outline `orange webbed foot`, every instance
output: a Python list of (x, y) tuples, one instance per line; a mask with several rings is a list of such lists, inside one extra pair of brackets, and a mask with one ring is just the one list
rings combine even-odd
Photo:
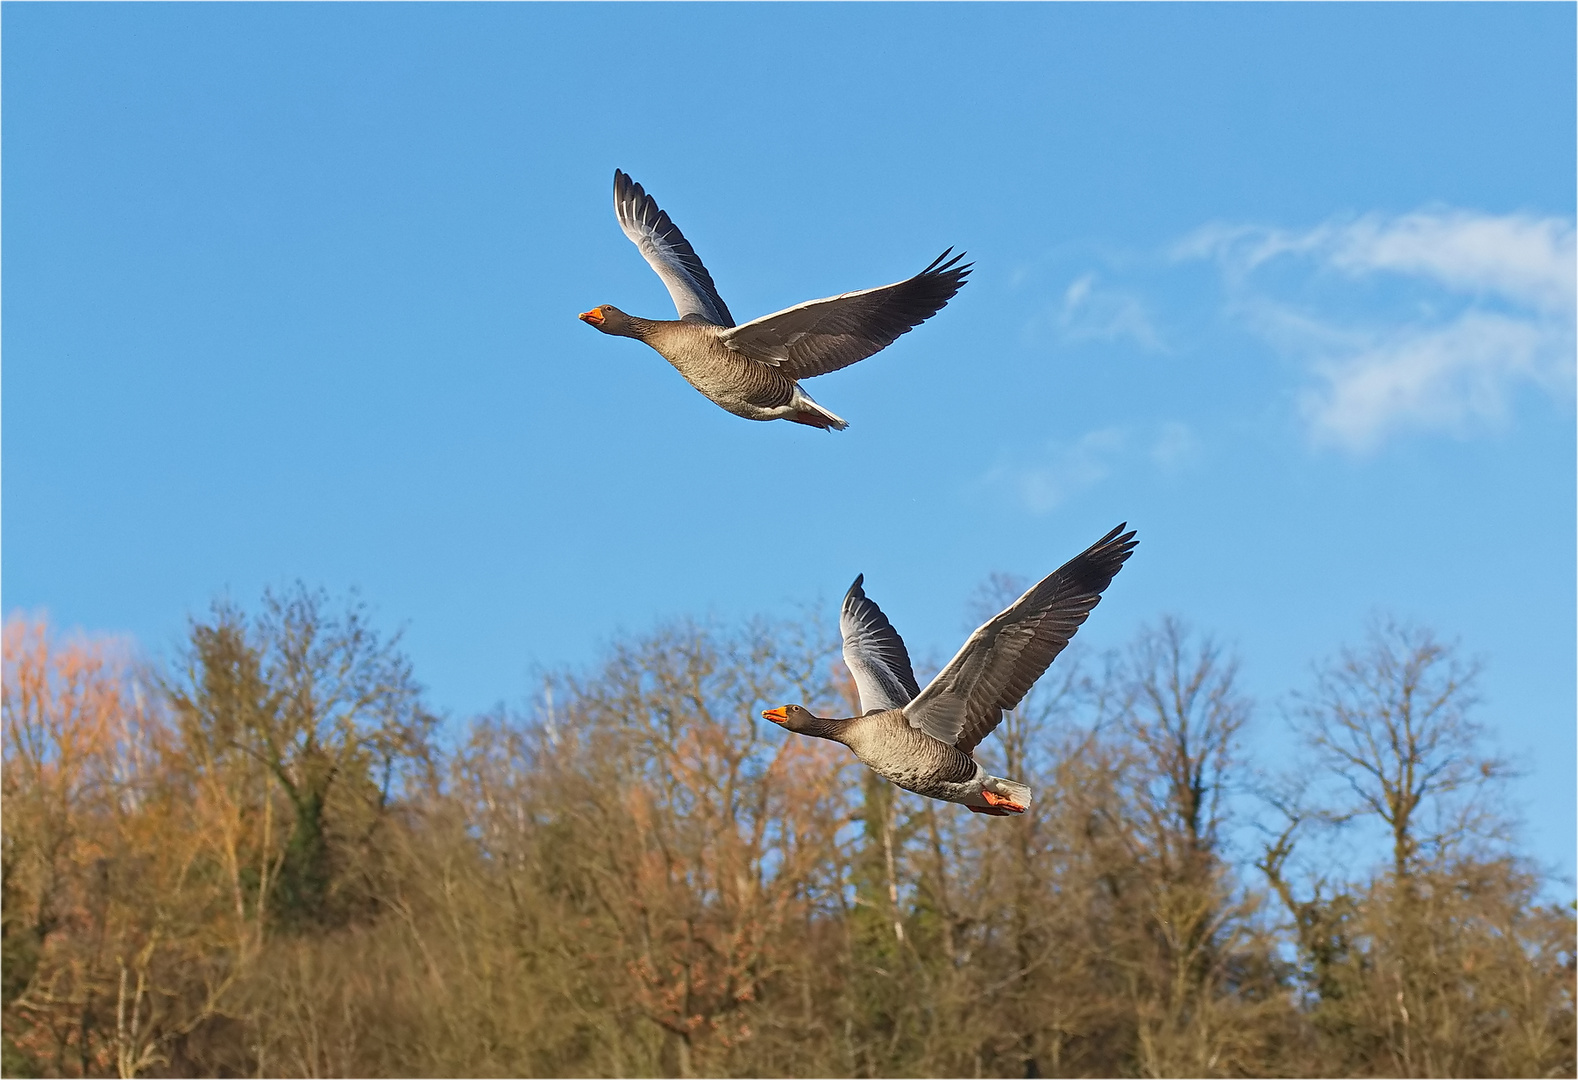
[(1028, 807), (1005, 797), (997, 795), (989, 790), (982, 789), (982, 798), (988, 803), (991, 809), (982, 809), (977, 812), (992, 813), (1000, 815), (1024, 813)]

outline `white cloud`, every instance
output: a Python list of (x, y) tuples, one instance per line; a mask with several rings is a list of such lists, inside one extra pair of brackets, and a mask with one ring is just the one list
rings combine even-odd
[(1063, 337), (1068, 340), (1112, 341), (1126, 338), (1151, 351), (1162, 351), (1164, 346), (1143, 303), (1135, 295), (1098, 285), (1095, 272), (1087, 272), (1074, 280), (1065, 291), (1056, 318)]
[[(1174, 251), (1175, 258), (1213, 258), (1222, 268), (1233, 291), (1232, 309), (1278, 349), (1304, 361), (1317, 381), (1299, 396), (1312, 439), (1356, 452), (1371, 450), (1400, 429), (1445, 430), (1460, 434), (1506, 419), (1510, 397), (1520, 385), (1533, 385), (1562, 396), (1572, 392), (1576, 274), (1574, 227), (1568, 219), (1439, 209), (1391, 217), (1374, 214), (1297, 231), (1251, 226), (1212, 225), (1189, 236)], [(1284, 285), (1290, 272), (1305, 294), (1323, 297), (1297, 305), (1278, 299), (1271, 278)], [(1358, 287), (1333, 296), (1320, 286), (1323, 276)]]
[(1436, 329), (1406, 331), (1347, 356), (1320, 362), (1316, 369), (1324, 384), (1304, 391), (1300, 403), (1316, 440), (1358, 451), (1372, 450), (1388, 433), (1405, 427), (1445, 430), (1464, 435), (1479, 424), (1504, 420), (1510, 391), (1521, 381), (1549, 382), (1552, 344), (1537, 323), (1488, 312), (1471, 311)]
[(1540, 310), (1572, 312), (1578, 264), (1575, 260), (1574, 230), (1570, 221), (1553, 218), (1538, 219), (1522, 215), (1493, 216), (1451, 211), (1440, 213), (1414, 213), (1386, 222), (1371, 215), (1337, 232), (1331, 254), (1334, 264), (1353, 273), (1388, 271), (1432, 277), (1455, 290), (1493, 293)]
[(1488, 215), (1449, 208), (1390, 217), (1374, 214), (1299, 231), (1252, 226), (1211, 225), (1195, 232), (1175, 248), (1179, 257), (1215, 257), (1244, 275), (1282, 256), (1304, 257), (1355, 276), (1381, 272), (1426, 277), (1457, 291), (1496, 294), (1508, 300), (1546, 310), (1572, 310), (1578, 279), (1573, 223), (1565, 219), (1524, 215)]

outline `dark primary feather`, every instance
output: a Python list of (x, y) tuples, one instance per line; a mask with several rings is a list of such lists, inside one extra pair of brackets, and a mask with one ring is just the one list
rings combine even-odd
[(964, 253), (950, 258), (951, 247), (920, 273), (899, 283), (808, 302), (746, 323), (722, 337), (728, 347), (759, 361), (779, 366), (790, 378), (803, 379), (837, 370), (876, 353), (937, 312), (961, 289), (973, 264), (959, 265)]
[(913, 725), (969, 754), (1001, 722), (1004, 709), (1013, 709), (1071, 639), (1136, 546), (1135, 533), (1120, 525), (1091, 547), (1036, 584), (1007, 609), (982, 625), (941, 673), (903, 711)]
[(702, 261), (676, 225), (636, 181), (617, 169), (614, 178), (614, 198), (616, 214), (621, 226), (668, 288), (681, 318), (697, 316), (719, 326), (732, 327), (734, 322)]
[(899, 709), (920, 692), (903, 640), (877, 605), (863, 593), (863, 574), (857, 577), (844, 598), (840, 619), (844, 659), (856, 682), (862, 711)]

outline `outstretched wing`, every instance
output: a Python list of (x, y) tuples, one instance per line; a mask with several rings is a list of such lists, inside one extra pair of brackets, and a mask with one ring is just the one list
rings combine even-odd
[(964, 254), (950, 258), (951, 248), (920, 273), (899, 283), (809, 302), (753, 320), (722, 336), (723, 344), (755, 360), (777, 366), (793, 379), (808, 378), (843, 368), (876, 353), (941, 309), (960, 290), (973, 264), (958, 265)]
[(1135, 533), (1121, 524), (1101, 540), (1032, 587), (1012, 605), (976, 630), (959, 652), (904, 711), (911, 725), (969, 754), (999, 724), (1004, 710), (1014, 708), (1067, 644), (1136, 546)]
[(916, 696), (919, 690), (903, 640), (877, 605), (864, 594), (860, 574), (846, 594), (841, 610), (840, 625), (845, 662), (854, 678), (859, 694), (862, 713), (901, 708)]
[(637, 182), (617, 169), (614, 176), (614, 203), (617, 217), (622, 228), (666, 286), (681, 318), (697, 316), (714, 325), (733, 327), (733, 319), (717, 291), (709, 273), (679, 229)]

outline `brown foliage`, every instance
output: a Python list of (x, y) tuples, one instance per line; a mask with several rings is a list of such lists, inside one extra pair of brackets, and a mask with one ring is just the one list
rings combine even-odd
[(246, 932), (229, 919), (212, 886), (215, 818), (172, 763), (178, 757), (173, 734), (122, 647), (107, 641), (52, 642), (43, 623), (14, 618), (5, 626), (4, 717), (6, 1012), (8, 1047), (52, 1072), (132, 1075), (168, 1061), (171, 1043), (209, 1018), (234, 977)]
[[(1288, 925), (1238, 871), (1227, 845), (1249, 776), (1238, 736), (1253, 715), (1226, 649), (1170, 620), (1100, 663), (1068, 653), (983, 749), (1038, 789), (1030, 814), (987, 820), (900, 792), (862, 770), (837, 746), (789, 736), (754, 719), (762, 706), (791, 699), (837, 711), (850, 688), (826, 632), (814, 626), (671, 626), (615, 644), (599, 669), (550, 676), (530, 710), (479, 718), (441, 752), (404, 657), (370, 631), (359, 608), (332, 615), (316, 593), (268, 596), (256, 618), (226, 606), (193, 627), (190, 650), (162, 680), (148, 679), (113, 641), (56, 642), (42, 623), (13, 620), (5, 631), (4, 886), (6, 1072), (54, 1075), (1573, 1075), (1574, 928), (1571, 910), (1549, 907), (1486, 810), (1499, 766), (1479, 749), (1462, 668), (1434, 639), (1345, 654), (1318, 679), (1309, 722), (1339, 791), (1366, 792), (1406, 858), (1365, 876), (1353, 856), (1355, 809), (1316, 784), (1278, 803), (1288, 824), (1258, 863)], [(1407, 672), (1432, 702), (1397, 745), (1435, 763), (1423, 783), (1393, 751), (1356, 761), (1337, 752), (1337, 733), (1385, 729), (1399, 713), (1392, 672)], [(1386, 792), (1414, 791), (1406, 816)]]

